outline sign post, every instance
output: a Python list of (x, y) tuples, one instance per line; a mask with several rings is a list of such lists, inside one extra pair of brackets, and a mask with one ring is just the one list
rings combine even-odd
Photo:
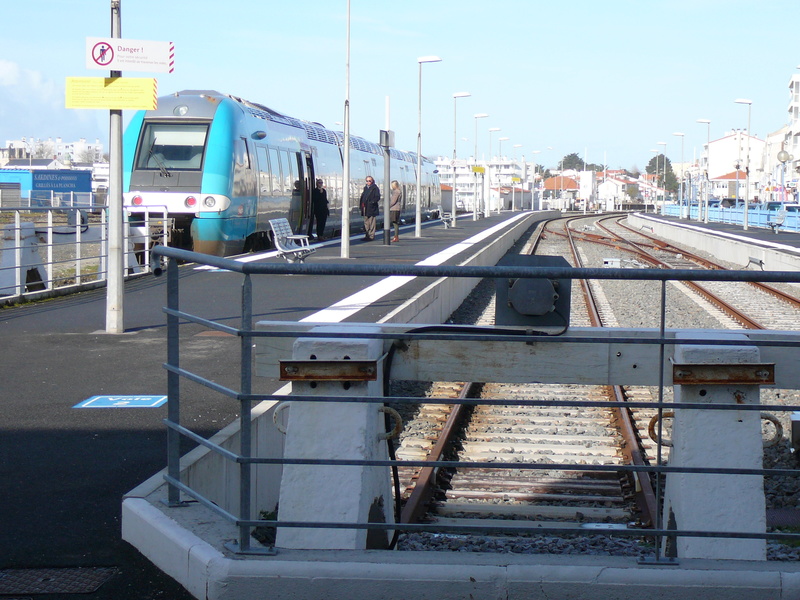
[(86, 67), (90, 69), (110, 69), (110, 78), (66, 78), (66, 107), (84, 109), (108, 109), (110, 114), (109, 149), (110, 161), (108, 207), (108, 252), (106, 314), (106, 333), (123, 333), (124, 267), (124, 229), (122, 183), (122, 109), (151, 110), (157, 108), (157, 81), (151, 78), (123, 79), (121, 70), (161, 72), (172, 73), (174, 69), (174, 43), (164, 42), (121, 39), (121, 0), (110, 0), (111, 16), (111, 38), (86, 38)]

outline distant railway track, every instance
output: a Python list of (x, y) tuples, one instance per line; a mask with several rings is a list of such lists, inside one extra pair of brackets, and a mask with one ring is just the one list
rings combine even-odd
[[(656, 444), (651, 438), (654, 429), (667, 440), (669, 415), (655, 410), (625, 407), (626, 400), (658, 402), (658, 389), (626, 386), (581, 386), (435, 383), (429, 394), (434, 399), (479, 396), (474, 407), (422, 403), (415, 428), (398, 450), (398, 457), (422, 459), (501, 463), (504, 467), (405, 470), (403, 523), (424, 520), (453, 526), (479, 524), (498, 533), (513, 534), (515, 521), (525, 521), (526, 526), (569, 528), (657, 526), (657, 491), (664, 481), (643, 473), (580, 471), (581, 464), (638, 465), (666, 463), (669, 446)], [(642, 268), (725, 268), (720, 265), (620, 224), (619, 218), (569, 217), (542, 226), (530, 247), (535, 254), (566, 256), (574, 266), (598, 266), (584, 264), (582, 256), (588, 245), (600, 245), (631, 256), (627, 265)], [(724, 325), (716, 328), (780, 328), (775, 324), (789, 322), (796, 328), (800, 299), (770, 286), (735, 285), (749, 291), (730, 293), (704, 282), (702, 288), (683, 283), (670, 284), (684, 289), (681, 293), (701, 296), (691, 300)], [(573, 282), (570, 324), (574, 326), (631, 326), (617, 320), (614, 303), (606, 299), (603, 282)], [(529, 401), (556, 398), (568, 400), (599, 400), (616, 402), (615, 408), (554, 409), (533, 404), (514, 405), (514, 398)], [(527, 469), (515, 468), (520, 462), (564, 465), (568, 467)], [(478, 324), (493, 324), (493, 306), (488, 306)], [(670, 400), (671, 389), (666, 387), (663, 400)], [(779, 312), (778, 305), (786, 316), (767, 318)], [(500, 407), (495, 402), (508, 400)]]

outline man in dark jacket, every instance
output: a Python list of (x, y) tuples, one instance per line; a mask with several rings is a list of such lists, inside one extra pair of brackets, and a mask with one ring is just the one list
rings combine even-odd
[(360, 206), (361, 214), (364, 218), (365, 234), (364, 241), (371, 241), (375, 239), (376, 225), (376, 218), (379, 214), (380, 200), (380, 191), (378, 187), (375, 183), (373, 177), (367, 175), (366, 184), (360, 198)]

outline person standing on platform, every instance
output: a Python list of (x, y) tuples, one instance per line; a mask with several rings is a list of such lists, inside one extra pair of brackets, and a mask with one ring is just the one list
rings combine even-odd
[(379, 214), (380, 200), (381, 198), (379, 189), (375, 182), (373, 177), (367, 176), (365, 185), (360, 198), (360, 210), (364, 220), (365, 232), (364, 241), (371, 241), (375, 239), (376, 225), (376, 218)]
[(389, 210), (391, 222), (394, 227), (394, 236), (392, 239), (393, 242), (399, 242), (399, 233), (400, 217), (402, 193), (399, 183), (396, 179), (391, 182), (391, 193)]
[(323, 185), (323, 179), (316, 179), (316, 186), (312, 192), (312, 212), (316, 221), (316, 232), (317, 240), (321, 241), (325, 240), (324, 233), (327, 219), (329, 215), (329, 203), (327, 197), (327, 192)]

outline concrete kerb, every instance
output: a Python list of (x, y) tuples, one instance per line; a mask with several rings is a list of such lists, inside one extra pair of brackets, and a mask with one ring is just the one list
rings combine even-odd
[[(281, 550), (275, 557), (235, 556), (222, 545), (238, 537), (237, 529), (197, 502), (183, 508), (167, 508), (163, 470), (127, 493), (122, 504), (122, 537), (200, 600), (241, 600), (263, 598), (267, 589), (271, 599), (388, 599), (392, 598), (481, 599), (563, 598), (593, 600), (637, 598), (645, 592), (651, 599), (685, 597), (701, 593), (706, 600), (764, 598), (783, 600), (800, 598), (800, 565), (735, 561), (684, 561), (681, 566), (642, 567), (632, 557), (536, 556), (423, 552)], [(182, 476), (225, 509), (238, 507), (238, 470), (204, 448), (197, 448), (182, 458)], [(445, 280), (433, 283), (383, 320), (387, 322), (442, 322), (467, 295), (475, 283), (467, 281), (466, 290), (451, 288)], [(530, 220), (523, 219), (469, 260), (469, 264), (495, 264), (529, 226)], [(253, 408), (253, 422), (264, 434), (279, 438), (271, 421), (276, 402), (264, 402)], [(225, 447), (238, 447), (238, 426), (231, 424), (212, 438)]]

